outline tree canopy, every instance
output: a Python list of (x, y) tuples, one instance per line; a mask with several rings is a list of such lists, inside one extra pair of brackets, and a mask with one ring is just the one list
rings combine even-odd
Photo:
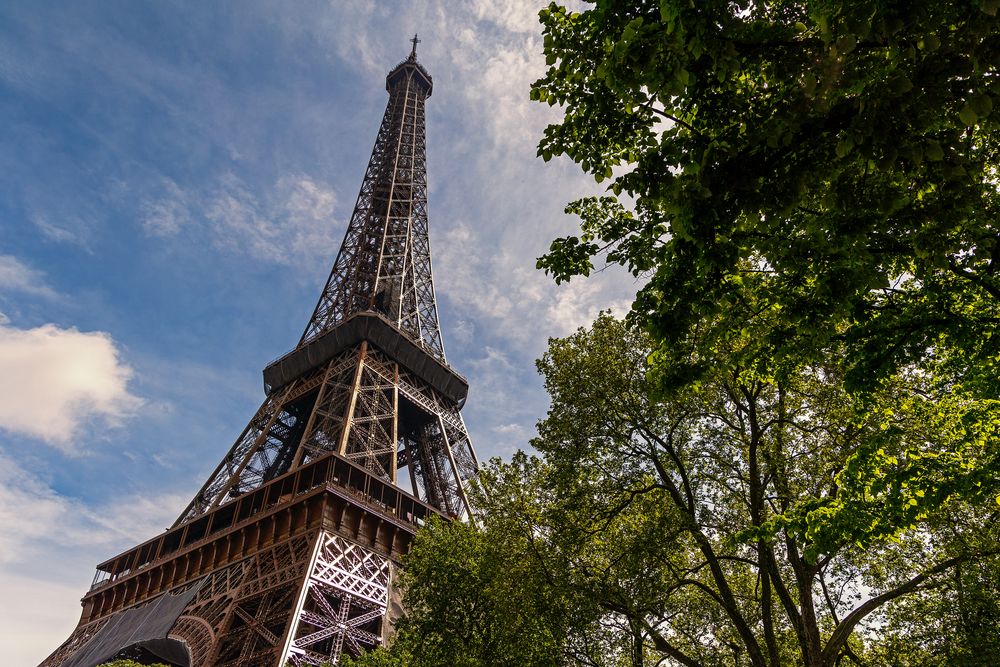
[[(726, 370), (709, 373), (697, 389), (661, 396), (648, 374), (649, 337), (605, 314), (590, 329), (553, 341), (539, 365), (553, 402), (533, 444), (541, 457), (518, 453), (510, 463), (493, 462), (481, 475), (476, 496), (480, 526), (435, 523), (422, 533), (405, 564), (405, 616), (392, 648), (363, 658), (364, 665), (657, 665), (802, 665), (831, 667), (845, 660), (868, 661), (892, 653), (892, 642), (911, 641), (908, 664), (946, 664), (957, 656), (975, 656), (992, 647), (996, 618), (990, 595), (997, 587), (997, 512), (954, 499), (924, 513), (919, 526), (894, 539), (860, 548), (850, 532), (818, 532), (795, 518), (794, 508), (836, 495), (839, 472), (882, 426), (878, 419), (856, 420), (835, 359), (780, 380)], [(939, 617), (924, 617), (926, 609), (944, 610), (949, 603), (959, 636)], [(886, 642), (864, 628), (874, 620), (893, 631)]]
[[(635, 303), (635, 314), (656, 337), (661, 364), (675, 381), (686, 382), (720, 361), (712, 347), (753, 331), (731, 354), (760, 364), (809, 358), (836, 338), (851, 361), (846, 380), (854, 387), (868, 387), (906, 363), (945, 359), (954, 375), (996, 386), (1000, 240), (996, 178), (999, 115), (994, 113), (1000, 48), (996, 0), (876, 2), (872, 0), (678, 0), (615, 2), (602, 0), (578, 14), (554, 4), (541, 13), (549, 70), (531, 89), (534, 99), (564, 107), (564, 121), (548, 128), (538, 150), (541, 156), (568, 155), (599, 180), (610, 179), (610, 196), (575, 201), (568, 209), (582, 218), (582, 234), (557, 240), (538, 264), (561, 281), (589, 273), (598, 254), (650, 279)], [(757, 298), (746, 300), (748, 282)]]
[(1000, 47), (996, 2), (728, 1), (663, 2), (603, 2), (579, 14), (553, 4), (541, 13), (549, 70), (531, 89), (536, 100), (563, 106), (563, 121), (547, 128), (538, 153), (544, 158), (566, 154), (599, 180), (610, 179), (609, 195), (574, 201), (567, 210), (581, 217), (581, 234), (556, 240), (538, 263), (559, 281), (589, 274), (598, 255), (647, 279), (633, 306), (632, 319), (651, 334), (656, 392), (694, 386), (717, 369), (752, 370), (764, 378), (790, 377), (835, 355), (842, 359), (840, 381), (855, 400), (850, 420), (880, 420), (881, 427), (843, 463), (837, 493), (795, 510), (820, 544), (822, 534), (853, 535), (862, 543), (897, 534), (955, 495), (977, 503), (1000, 502), (1000, 336), (1000, 247), (996, 170), (1000, 115), (994, 114)]

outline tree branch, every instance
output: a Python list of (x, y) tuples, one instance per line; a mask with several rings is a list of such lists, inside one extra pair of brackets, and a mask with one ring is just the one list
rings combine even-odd
[[(903, 584), (870, 599), (863, 603), (849, 614), (836, 628), (830, 637), (822, 654), (823, 664), (830, 664), (850, 637), (855, 627), (866, 617), (887, 602), (911, 592), (928, 579), (974, 557), (971, 553), (951, 558), (915, 576)], [(993, 555), (998, 552), (975, 554), (979, 556)]]

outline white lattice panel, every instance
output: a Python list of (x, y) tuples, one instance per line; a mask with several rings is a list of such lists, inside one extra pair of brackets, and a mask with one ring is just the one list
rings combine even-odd
[(381, 627), (387, 610), (390, 579), (390, 567), (388, 559), (335, 535), (323, 533), (301, 602), (286, 659), (294, 665), (336, 664), (344, 650), (356, 656), (381, 644)]

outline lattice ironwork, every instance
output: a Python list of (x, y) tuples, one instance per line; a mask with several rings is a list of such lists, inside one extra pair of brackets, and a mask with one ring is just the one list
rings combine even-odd
[(227, 631), (218, 639), (215, 655), (211, 664), (217, 667), (276, 667), (276, 653), (280, 650), (281, 641), (292, 618), (290, 611), (294, 605), (299, 586), (291, 583), (243, 600), (233, 606), (227, 624)]
[[(324, 381), (324, 373), (314, 371), (292, 383), (280, 393), (267, 397), (253, 418), (205, 484), (175, 523), (175, 526), (231, 499), (239, 496), (288, 471), (292, 463), (292, 458), (312, 409), (311, 395)], [(353, 363), (349, 355), (344, 355), (340, 361), (346, 364)]]
[[(45, 664), (55, 666), (76, 652), (118, 614), (182, 588), (195, 597), (171, 611), (168, 636), (187, 645), (192, 667), (313, 665), (337, 661), (345, 651), (353, 655), (379, 644), (385, 630), (391, 559), (404, 554), (421, 519), (437, 510), (450, 517), (472, 516), (465, 488), (479, 464), (460, 411), (468, 384), (446, 364), (434, 292), (428, 231), (424, 104), (432, 89), (431, 77), (416, 60), (415, 50), (386, 77), (389, 99), (350, 223), (326, 286), (298, 344), (267, 388), (268, 394), (253, 418), (168, 533), (107, 561), (85, 602), (84, 621)], [(379, 330), (363, 328), (375, 320)]]
[(401, 330), (442, 360), (445, 356), (439, 325), (433, 284), (428, 230), (426, 162), (425, 101), (432, 91), (432, 79), (412, 56), (390, 73), (386, 83), (390, 96), (347, 232), (325, 288), (299, 344), (304, 344), (330, 330), (358, 311), (381, 312)]
[(206, 667), (225, 664), (274, 666), (283, 647), (282, 643), (287, 627), (293, 616), (294, 598), (300, 589), (314, 552), (315, 540), (302, 536), (284, 542), (228, 567), (218, 570), (210, 575), (177, 620), (169, 636), (186, 642), (191, 653), (191, 667)]
[(332, 534), (323, 534), (318, 554), (305, 588), (302, 604), (286, 659), (296, 666), (305, 665), (336, 664), (345, 650), (354, 657), (381, 644), (381, 625), (387, 609), (390, 583), (390, 563), (387, 559)]
[(410, 487), (414, 494), (449, 515), (459, 517), (468, 511), (464, 485), (478, 471), (477, 459), (458, 406), (373, 346), (363, 343), (357, 348), (351, 348), (265, 401), (239, 439), (175, 525), (192, 518), (275, 477), (333, 450), (389, 482), (400, 484), (399, 470), (409, 469), (403, 484)]

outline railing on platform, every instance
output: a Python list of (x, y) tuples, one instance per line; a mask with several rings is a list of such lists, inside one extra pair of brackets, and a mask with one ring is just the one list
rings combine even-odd
[(432, 515), (440, 515), (439, 511), (391, 483), (348, 461), (333, 451), (258, 488), (225, 503), (216, 508), (98, 565), (91, 591), (112, 583), (139, 570), (166, 559), (175, 552), (208, 540), (218, 533), (248, 521), (259, 513), (273, 508), (320, 487), (328, 485), (349, 492), (352, 502), (369, 507), (381, 514), (418, 528)]

